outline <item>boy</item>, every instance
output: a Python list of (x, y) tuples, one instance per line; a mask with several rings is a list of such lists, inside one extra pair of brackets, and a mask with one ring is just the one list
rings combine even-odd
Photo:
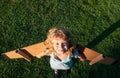
[(51, 29), (50, 29), (48, 33), (46, 41), (44, 43), (46, 46), (46, 52), (45, 50), (42, 54), (38, 54), (37, 57), (37, 58), (41, 58), (41, 57), (46, 55), (50, 56), (50, 65), (53, 70), (54, 70), (55, 78), (59, 78), (61, 77), (61, 73), (64, 73), (68, 75), (70, 71), (70, 69), (72, 66), (72, 58), (78, 58), (82, 61), (86, 60), (85, 59), (84, 55), (82, 53), (81, 55), (79, 51), (78, 53), (77, 46), (74, 42), (73, 43), (72, 37), (69, 31), (65, 30), (64, 28), (56, 27)]

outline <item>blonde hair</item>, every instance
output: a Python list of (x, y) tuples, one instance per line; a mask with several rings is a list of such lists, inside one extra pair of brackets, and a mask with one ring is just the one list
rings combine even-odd
[(69, 44), (68, 51), (65, 53), (68, 54), (72, 55), (72, 50), (76, 47), (74, 42), (73, 42), (71, 33), (63, 28), (61, 27), (55, 27), (53, 28), (52, 28), (48, 31), (47, 38), (44, 43), (46, 45), (46, 49), (50, 51), (51, 52), (55, 52), (53, 48), (52, 43), (53, 38), (60, 38), (68, 42)]
[(47, 37), (50, 41), (51, 40), (55, 37), (56, 39), (58, 37), (64, 39), (65, 41), (69, 41), (71, 39), (71, 35), (70, 32), (69, 32), (63, 28), (59, 27), (57, 28), (53, 28), (49, 30)]

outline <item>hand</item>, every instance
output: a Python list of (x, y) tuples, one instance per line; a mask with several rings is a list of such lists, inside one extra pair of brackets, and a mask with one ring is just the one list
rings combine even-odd
[(81, 61), (85, 61), (87, 59), (82, 55), (78, 55), (78, 57)]

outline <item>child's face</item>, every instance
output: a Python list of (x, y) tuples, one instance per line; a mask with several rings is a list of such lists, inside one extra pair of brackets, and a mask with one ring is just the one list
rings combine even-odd
[(54, 38), (52, 41), (54, 50), (58, 53), (61, 54), (65, 53), (68, 49), (68, 42), (60, 38)]

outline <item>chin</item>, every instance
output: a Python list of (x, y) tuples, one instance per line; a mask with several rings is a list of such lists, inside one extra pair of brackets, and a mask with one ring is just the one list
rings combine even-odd
[(63, 51), (59, 51), (56, 53), (62, 54), (66, 52)]

